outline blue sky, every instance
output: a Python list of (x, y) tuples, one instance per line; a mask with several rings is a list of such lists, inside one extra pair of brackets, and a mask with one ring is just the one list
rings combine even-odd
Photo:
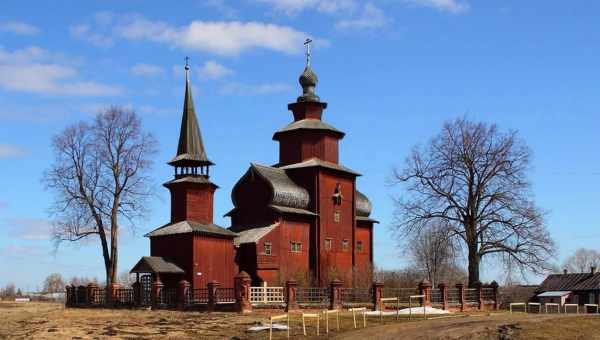
[[(534, 152), (531, 174), (537, 204), (548, 211), (548, 227), (559, 244), (559, 262), (579, 247), (597, 248), (600, 237), (597, 195), (600, 191), (599, 110), (600, 3), (588, 2), (436, 0), (322, 0), (246, 0), (240, 1), (213, 0), (205, 1), (178, 1), (176, 5), (143, 1), (96, 1), (74, 6), (72, 1), (38, 1), (34, 7), (21, 1), (3, 1), (0, 7), (0, 274), (0, 286), (12, 281), (27, 289), (35, 289), (49, 272), (102, 277), (103, 268), (97, 243), (62, 246), (56, 255), (48, 236), (48, 210), (52, 198), (39, 181), (52, 159), (49, 141), (69, 123), (90, 119), (99, 109), (113, 103), (138, 110), (146, 129), (154, 133), (161, 144), (152, 175), (158, 188), (150, 216), (121, 242), (120, 272), (130, 268), (140, 256), (148, 254), (148, 240), (141, 235), (169, 219), (169, 196), (159, 184), (172, 177), (172, 169), (164, 163), (175, 154), (183, 95), (183, 58), (191, 56), (195, 103), (209, 157), (217, 164), (210, 175), (220, 187), (215, 202), (216, 223), (227, 226), (229, 221), (221, 216), (231, 208), (230, 190), (251, 161), (267, 164), (276, 163), (278, 145), (271, 139), (272, 133), (292, 120), (285, 106), (301, 92), (296, 80), (304, 65), (302, 42), (307, 35), (315, 40), (312, 64), (320, 79), (317, 93), (330, 104), (323, 119), (347, 133), (341, 144), (340, 162), (364, 174), (357, 185), (375, 204), (373, 216), (381, 221), (375, 232), (375, 262), (383, 268), (398, 268), (404, 264), (389, 231), (393, 210), (390, 197), (403, 191), (385, 186), (392, 167), (401, 166), (411, 147), (436, 135), (444, 121), (460, 116), (496, 123), (503, 129), (517, 129)], [(483, 279), (494, 279), (498, 273), (483, 267)]]

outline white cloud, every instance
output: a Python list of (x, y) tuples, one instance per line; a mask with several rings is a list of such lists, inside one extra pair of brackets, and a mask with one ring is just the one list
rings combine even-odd
[(221, 95), (265, 95), (277, 93), (288, 92), (292, 89), (288, 84), (280, 83), (274, 83), (250, 84), (246, 84), (235, 82), (225, 84), (220, 90)]
[(403, 0), (409, 3), (420, 6), (433, 8), (441, 11), (445, 11), (456, 14), (465, 12), (469, 10), (470, 6), (466, 1), (454, 0)]
[(224, 55), (237, 55), (250, 49), (259, 48), (285, 53), (293, 53), (301, 51), (302, 41), (309, 35), (287, 26), (257, 22), (223, 21), (192, 21), (188, 26), (174, 27), (159, 21), (151, 21), (141, 17), (136, 18), (118, 27), (117, 34), (124, 38), (132, 40), (147, 40), (162, 43), (181, 48), (209, 52)]
[(336, 28), (341, 29), (369, 29), (380, 28), (388, 24), (389, 20), (381, 9), (377, 7), (371, 3), (366, 3), (363, 8), (359, 16), (353, 18), (341, 20), (336, 23)]
[(6, 21), (4, 22), (0, 22), (0, 32), (7, 32), (22, 35), (33, 35), (38, 34), (40, 30), (35, 26), (23, 22), (13, 21)]
[(255, 0), (256, 2), (267, 4), (271, 6), (277, 11), (282, 12), (288, 15), (295, 15), (305, 10), (313, 9), (323, 13), (335, 13), (352, 11), (358, 7), (358, 2), (355, 0)]
[[(186, 25), (180, 26), (175, 26), (162, 21), (151, 20), (139, 15), (111, 15), (104, 13), (101, 21), (96, 14), (92, 24), (81, 24), (71, 28), (71, 35), (101, 46), (112, 44), (115, 39), (142, 40), (156, 42), (183, 49), (200, 51), (223, 55), (234, 56), (252, 49), (264, 49), (284, 53), (296, 53), (302, 51), (302, 43), (308, 34), (288, 26), (258, 22), (224, 21), (208, 21), (196, 20)], [(318, 43), (325, 44), (324, 40), (312, 38)]]
[(113, 39), (110, 36), (92, 31), (91, 25), (82, 24), (78, 25), (70, 26), (69, 30), (70, 34), (74, 37), (90, 43), (93, 45), (106, 48), (112, 46), (114, 43)]
[(6, 51), (0, 48), (0, 88), (7, 90), (42, 94), (61, 95), (94, 96), (111, 96), (120, 94), (123, 90), (119, 87), (94, 82), (80, 80), (78, 70), (71, 66), (64, 65), (52, 60), (50, 53), (38, 47), (33, 46), (19, 50), (11, 51)]
[(133, 75), (140, 76), (145, 76), (149, 77), (163, 75), (165, 72), (163, 68), (159, 66), (155, 65), (142, 63), (139, 63), (135, 65), (130, 70)]
[(0, 144), (0, 159), (9, 158), (15, 158), (23, 156), (27, 154), (27, 150), (21, 147), (15, 145), (5, 144)]
[(211, 60), (204, 63), (204, 65), (200, 68), (199, 73), (201, 77), (209, 79), (217, 79), (232, 75), (234, 71), (214, 61)]

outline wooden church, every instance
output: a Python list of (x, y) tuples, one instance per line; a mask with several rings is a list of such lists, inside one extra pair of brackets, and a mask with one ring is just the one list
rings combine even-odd
[(372, 207), (369, 199), (356, 188), (356, 178), (361, 175), (339, 163), (339, 143), (345, 134), (322, 120), (323, 112), (328, 106), (314, 92), (319, 79), (312, 69), (308, 56), (306, 66), (299, 79), (303, 94), (287, 107), (292, 113), (294, 121), (274, 133), (273, 140), (279, 142), (279, 162), (271, 166), (252, 163), (233, 188), (231, 195), (234, 208), (225, 215), (232, 219), (228, 229), (213, 223), (213, 197), (218, 186), (210, 181), (209, 170), (214, 164), (208, 158), (204, 147), (194, 106), (189, 78), (189, 65), (185, 66), (186, 76), (184, 106), (177, 154), (168, 164), (174, 168), (174, 178), (164, 184), (171, 194), (171, 218), (169, 223), (148, 233), (151, 256), (143, 257), (130, 272), (141, 274), (151, 274), (154, 280), (160, 280), (164, 285), (173, 287), (182, 279), (189, 281), (193, 289), (205, 287), (208, 282), (216, 280), (226, 287), (231, 287), (235, 276), (241, 271), (248, 273), (255, 284), (279, 285), (289, 279), (294, 279), (302, 283), (322, 286), (336, 277), (350, 287), (360, 279), (367, 283), (371, 281), (373, 258), (373, 225), (378, 222), (369, 217)]

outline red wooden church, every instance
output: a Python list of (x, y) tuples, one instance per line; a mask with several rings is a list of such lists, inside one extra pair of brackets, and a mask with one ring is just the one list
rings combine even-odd
[(193, 102), (187, 64), (183, 114), (177, 154), (168, 164), (174, 167), (174, 178), (163, 185), (171, 192), (171, 219), (169, 223), (148, 233), (151, 244), (151, 256), (143, 257), (130, 272), (135, 273), (148, 273), (168, 286), (174, 287), (179, 280), (186, 279), (194, 289), (204, 287), (209, 281), (216, 280), (224, 286), (232, 286), (234, 276), (242, 270), (250, 274), (255, 285), (264, 282), (276, 286), (289, 278), (308, 284), (323, 285), (335, 278), (343, 280), (346, 285), (356, 284), (358, 279), (370, 283), (373, 260), (373, 225), (377, 222), (369, 217), (372, 207), (368, 198), (356, 189), (356, 179), (360, 174), (340, 164), (338, 154), (339, 142), (345, 134), (323, 121), (322, 116), (327, 105), (314, 93), (318, 80), (308, 61), (299, 79), (303, 94), (287, 107), (293, 113), (293, 122), (274, 133), (273, 140), (279, 142), (279, 163), (270, 166), (253, 163), (234, 186), (231, 195), (234, 208), (225, 215), (231, 217), (231, 227), (226, 228), (213, 224), (213, 196), (218, 186), (210, 181), (209, 170), (214, 164), (208, 159), (203, 143)]

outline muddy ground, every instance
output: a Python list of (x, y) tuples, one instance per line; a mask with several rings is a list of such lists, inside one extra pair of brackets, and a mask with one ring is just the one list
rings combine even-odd
[[(280, 311), (258, 311), (251, 314), (187, 312), (168, 311), (89, 309), (65, 309), (62, 305), (53, 303), (20, 303), (0, 302), (0, 338), (15, 339), (209, 339), (266, 339), (269, 333), (247, 333), (248, 327), (265, 322), (269, 315), (281, 313)], [(307, 327), (308, 339), (359, 339), (514, 339), (600, 339), (600, 316), (510, 314), (506, 313), (474, 313), (427, 320), (395, 320), (390, 316), (382, 324), (377, 317), (371, 317), (367, 322), (367, 328), (354, 330), (352, 316), (344, 315), (341, 319), (341, 331), (332, 331), (324, 336), (324, 324), (321, 322), (321, 336), (316, 338), (316, 329), (314, 321)], [(295, 314), (292, 320), (292, 338), (303, 338), (301, 319)], [(285, 339), (285, 332), (276, 332), (274, 338)], [(335, 329), (333, 319), (330, 326)]]

